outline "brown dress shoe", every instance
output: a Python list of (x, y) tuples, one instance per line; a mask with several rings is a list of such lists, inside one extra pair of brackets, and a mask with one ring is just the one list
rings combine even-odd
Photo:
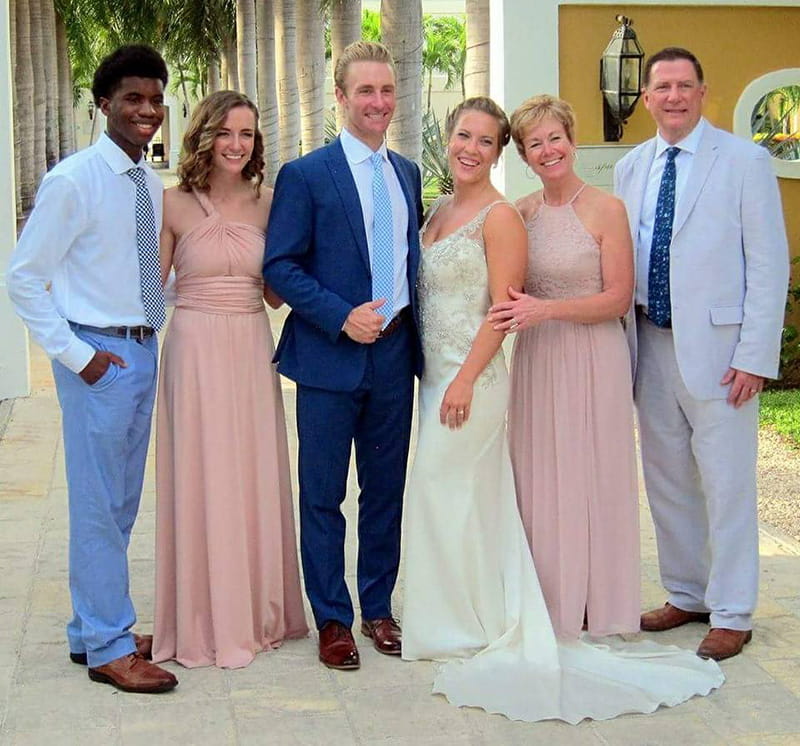
[(138, 693), (159, 693), (169, 691), (179, 684), (174, 675), (136, 654), (129, 654), (98, 667), (88, 669), (89, 678), (97, 682), (110, 684), (123, 691)]
[[(152, 660), (152, 653), (153, 635), (141, 635), (133, 633), (134, 642), (137, 649), (137, 654), (146, 660)], [(70, 652), (69, 657), (72, 662), (81, 665), (88, 665), (87, 653), (76, 653)]]
[(319, 660), (328, 667), (339, 670), (354, 670), (360, 667), (359, 653), (350, 629), (339, 622), (331, 620), (325, 623), (319, 631)]
[(396, 620), (391, 617), (373, 620), (363, 620), (361, 628), (362, 634), (372, 639), (374, 648), (379, 652), (386, 655), (401, 655), (402, 639), (401, 630)]
[(697, 655), (702, 658), (720, 661), (738, 655), (746, 644), (752, 640), (752, 630), (735, 630), (724, 628), (712, 628), (703, 640), (697, 650)]
[(678, 627), (691, 622), (708, 623), (711, 615), (707, 612), (693, 612), (684, 610), (674, 606), (667, 602), (663, 607), (642, 614), (640, 618), (641, 631), (664, 631)]

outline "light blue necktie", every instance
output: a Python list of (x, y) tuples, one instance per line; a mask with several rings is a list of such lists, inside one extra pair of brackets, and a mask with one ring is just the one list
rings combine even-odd
[(393, 224), (391, 202), (383, 171), (383, 155), (376, 151), (371, 157), (373, 169), (372, 191), (373, 205), (372, 256), (371, 264), (372, 274), (372, 299), (385, 298), (387, 302), (376, 311), (385, 316), (384, 327), (393, 317), (394, 290)]
[(671, 325), (670, 272), (670, 251), (675, 205), (676, 173), (675, 158), (681, 149), (673, 146), (666, 150), (666, 161), (658, 193), (649, 263), (648, 284), (648, 303), (647, 316), (655, 325), (668, 329)]
[(148, 324), (157, 330), (163, 325), (166, 317), (159, 253), (158, 233), (155, 220), (154, 210), (144, 171), (138, 166), (125, 172), (136, 186), (135, 209), (136, 227), (141, 293), (145, 314)]

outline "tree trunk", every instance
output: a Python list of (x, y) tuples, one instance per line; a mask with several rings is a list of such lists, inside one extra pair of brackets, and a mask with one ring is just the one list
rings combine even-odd
[(308, 153), (322, 145), (324, 136), (324, 99), (325, 67), (323, 23), (318, 0), (299, 0), (297, 47), (297, 77), (301, 123), (302, 153)]
[(16, 217), (18, 221), (22, 211), (21, 175), (20, 146), (19, 138), (20, 134), (20, 114), (19, 97), (15, 83), (17, 76), (17, 55), (16, 0), (9, 0), (9, 27), (12, 92), (13, 116), (13, 145)]
[(240, 90), (238, 69), (237, 50), (236, 40), (234, 36), (227, 36), (223, 39), (222, 62), (222, 83), (224, 88), (234, 90)]
[[(361, 0), (331, 0), (330, 10), (331, 63), (333, 69), (344, 48), (351, 43), (361, 38), (361, 19), (362, 13)], [(343, 126), (343, 114), (340, 107), (336, 106), (336, 119), (337, 131)]]
[(42, 22), (43, 44), (42, 48), (45, 80), (45, 103), (46, 107), (45, 124), (46, 163), (48, 170), (58, 162), (60, 150), (59, 119), (59, 90), (57, 36), (55, 8), (53, 0), (41, 0), (42, 6)]
[(33, 69), (34, 83), (32, 99), (26, 99), (33, 102), (34, 118), (34, 156), (33, 165), (35, 182), (37, 186), (47, 169), (46, 150), (47, 106), (47, 85), (45, 67), (45, 56), (44, 49), (45, 43), (50, 44), (53, 40), (44, 38), (43, 19), (43, 0), (29, 0), (30, 16), (29, 42)]
[(275, 46), (275, 26), (273, 0), (256, 0), (257, 55), (258, 63), (258, 104), (260, 112), (260, 127), (264, 141), (265, 181), (269, 184), (274, 184), (280, 164), (279, 147), (278, 105), (276, 91)]
[(62, 17), (57, 12), (56, 17), (56, 41), (58, 65), (58, 91), (59, 145), (59, 159), (62, 159), (75, 151), (75, 129), (73, 103), (73, 90), (71, 66), (68, 53), (68, 43), (66, 26)]
[(212, 93), (221, 89), (220, 70), (220, 64), (218, 60), (212, 60), (207, 67), (207, 87), (208, 93)]
[(17, 176), (20, 186), (19, 214), (24, 216), (33, 204), (36, 189), (37, 175), (35, 157), (34, 132), (36, 128), (35, 112), (32, 103), (34, 96), (34, 75), (30, 35), (30, 9), (29, 0), (14, 0), (16, 7), (16, 53), (15, 86), (17, 107), (19, 116), (15, 136), (15, 150), (19, 153), (20, 167)]
[(489, 96), (489, 41), (490, 35), (489, 0), (466, 0), (466, 29), (467, 39), (466, 58), (464, 78), (464, 91), (466, 97), (481, 96)]
[(279, 113), (279, 156), (281, 164), (297, 158), (300, 138), (300, 129), (297, 80), (296, 75), (296, 0), (275, 0), (274, 7), (276, 50), (276, 73)]
[(423, 44), (421, 0), (381, 0), (381, 35), (383, 43), (389, 48), (394, 58), (397, 74), (397, 103), (394, 116), (388, 131), (388, 147), (417, 162), (421, 161), (422, 146), (421, 119), (422, 93), (422, 48)]
[(256, 27), (255, 4), (254, 0), (236, 0), (236, 27), (240, 89), (254, 102), (257, 100), (256, 53)]

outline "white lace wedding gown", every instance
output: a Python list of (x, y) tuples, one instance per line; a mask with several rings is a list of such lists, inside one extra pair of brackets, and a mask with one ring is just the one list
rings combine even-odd
[(661, 705), (674, 705), (720, 686), (725, 678), (716, 662), (701, 660), (692, 652), (648, 642), (627, 643), (619, 639), (556, 641), (518, 512), (506, 436), (505, 416), (508, 398), (508, 376), (501, 349), (476, 381), (469, 420), (462, 429), (453, 431), (439, 424), (439, 408), (444, 393), (465, 358), (490, 305), (482, 226), (493, 202), (457, 231), (423, 250), (419, 283), (425, 368), (420, 390), (418, 445), (407, 494), (405, 512), (405, 601), (403, 613), (403, 658), (447, 661), (438, 671), (432, 688), (456, 705), (477, 707), (518, 720), (560, 719), (574, 724), (585, 718), (604, 719), (631, 712), (652, 712)]

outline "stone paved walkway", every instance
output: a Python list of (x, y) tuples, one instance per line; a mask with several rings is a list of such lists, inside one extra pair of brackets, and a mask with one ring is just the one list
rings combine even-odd
[[(0, 743), (45, 746), (143, 745), (178, 744), (182, 746), (244, 744), (333, 746), (387, 744), (480, 744), (617, 745), (787, 746), (800, 744), (800, 547), (765, 527), (761, 534), (762, 594), (752, 642), (741, 656), (723, 664), (728, 682), (713, 695), (647, 716), (625, 716), (605, 722), (522, 724), (477, 710), (457, 709), (438, 696), (429, 695), (434, 665), (388, 659), (362, 644), (362, 670), (353, 673), (326, 670), (316, 661), (316, 638), (290, 642), (275, 652), (260, 655), (244, 670), (184, 669), (170, 664), (181, 684), (173, 693), (158, 696), (130, 695), (89, 681), (84, 669), (69, 662), (63, 630), (70, 610), (67, 583), (67, 510), (59, 414), (48, 363), (37, 347), (32, 350), (33, 396), (13, 402), (0, 443)], [(150, 460), (141, 510), (129, 554), (133, 592), (139, 616), (137, 629), (148, 632), (152, 623), (154, 514), (153, 464)], [(642, 526), (644, 603), (658, 605), (664, 599), (657, 580), (654, 541), (648, 511), (642, 507)], [(703, 635), (703, 626), (691, 625), (659, 636), (657, 640), (694, 648)], [(354, 525), (355, 486), (351, 484), (347, 505), (350, 528)], [(285, 388), (287, 412), (293, 413), (293, 390)], [(354, 569), (353, 541), (348, 542), (348, 568)], [(402, 608), (402, 575), (394, 606)], [(289, 441), (294, 443), (294, 423), (289, 421)]]

